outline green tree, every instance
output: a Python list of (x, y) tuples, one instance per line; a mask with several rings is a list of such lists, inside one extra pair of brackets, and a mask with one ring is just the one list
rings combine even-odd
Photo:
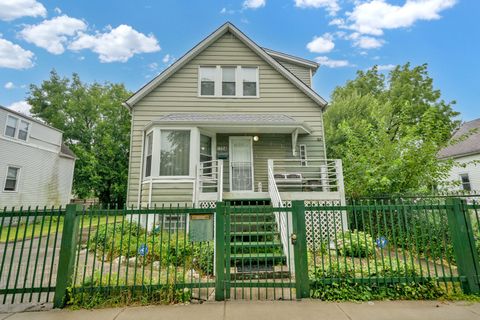
[(63, 131), (65, 143), (70, 147), (77, 157), (74, 175), (73, 189), (76, 195), (81, 198), (93, 196), (98, 197), (101, 202), (111, 204), (115, 203), (123, 204), (125, 200), (128, 169), (128, 160), (130, 125), (130, 116), (128, 110), (120, 104), (131, 94), (122, 84), (103, 83), (84, 84), (77, 74), (73, 74), (71, 79), (59, 76), (53, 69), (50, 74), (50, 79), (43, 81), (39, 86), (32, 84), (27, 100), (32, 106), (31, 111), (32, 115)]
[(376, 66), (367, 71), (358, 71), (356, 79), (347, 82), (344, 86), (336, 88), (332, 95), (332, 102), (325, 114), (325, 131), (329, 157), (343, 159), (346, 192), (350, 195), (357, 196), (413, 192), (428, 192), (444, 178), (451, 164), (447, 161), (438, 161), (436, 156), (438, 151), (447, 144), (453, 130), (460, 123), (454, 119), (459, 114), (451, 109), (456, 101), (448, 102), (442, 101), (440, 91), (434, 89), (432, 79), (428, 74), (427, 65), (412, 67), (407, 63), (392, 70), (387, 77), (378, 71)]

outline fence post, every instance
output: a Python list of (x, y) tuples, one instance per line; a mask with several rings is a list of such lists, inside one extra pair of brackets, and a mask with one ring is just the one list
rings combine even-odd
[(66, 207), (66, 213), (64, 219), (58, 265), (54, 301), (54, 308), (63, 308), (66, 302), (67, 290), (71, 283), (74, 271), (74, 266), (78, 235), (78, 220), (77, 211), (82, 211), (82, 206), (75, 204), (68, 204)]
[(215, 301), (221, 301), (225, 300), (225, 283), (224, 279), (225, 275), (225, 236), (224, 213), (225, 208), (223, 202), (216, 202), (215, 222), (215, 235), (216, 233), (215, 242), (215, 280)]
[(466, 277), (467, 281), (462, 283), (462, 291), (467, 294), (480, 292), (480, 285), (479, 281), (480, 269), (478, 254), (476, 250), (475, 241), (473, 235), (473, 231), (470, 217), (465, 200), (458, 198), (451, 198), (446, 200), (446, 202), (449, 206), (447, 209), (447, 215), (449, 228), (458, 269), (458, 275)]
[(310, 294), (310, 290), (308, 274), (307, 242), (306, 237), (305, 207), (304, 201), (294, 200), (296, 201), (292, 201), (292, 224), (293, 234), (297, 236), (294, 242), (294, 253), (296, 296), (297, 299), (308, 298)]

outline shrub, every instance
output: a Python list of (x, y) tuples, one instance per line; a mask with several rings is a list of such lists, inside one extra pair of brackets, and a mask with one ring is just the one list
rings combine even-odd
[(337, 249), (340, 255), (352, 257), (370, 257), (374, 255), (375, 251), (375, 244), (372, 237), (368, 233), (360, 231), (355, 230), (353, 231), (348, 231), (343, 233), (337, 241)]

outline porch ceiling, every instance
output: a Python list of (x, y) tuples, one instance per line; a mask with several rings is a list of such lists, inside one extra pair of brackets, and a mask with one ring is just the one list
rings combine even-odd
[(310, 134), (311, 130), (305, 123), (302, 123), (287, 115), (281, 114), (229, 114), (185, 113), (169, 114), (153, 121), (147, 125), (147, 128), (153, 125), (184, 126), (193, 126), (206, 129), (212, 132), (221, 133), (292, 133), (297, 130), (298, 134)]

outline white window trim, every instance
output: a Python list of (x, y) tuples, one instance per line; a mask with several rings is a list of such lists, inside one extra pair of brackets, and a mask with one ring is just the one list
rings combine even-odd
[[(16, 193), (18, 192), (21, 174), (21, 167), (17, 165), (7, 165), (6, 171), (5, 174), (5, 178), (2, 187), (2, 192), (7, 193)], [(18, 169), (18, 170), (16, 178), (15, 190), (5, 190), (6, 180), (7, 182), (8, 172), (9, 168), (14, 168)]]
[[(29, 140), (31, 128), (31, 122), (19, 117), (14, 116), (9, 114), (7, 114), (7, 116), (4, 129), (4, 135), (7, 139), (18, 140), (27, 143)], [(17, 124), (15, 129), (15, 133), (14, 137), (8, 136), (6, 133), (6, 131), (8, 123), (8, 119), (9, 117), (13, 118), (17, 120)], [(28, 124), (28, 128), (26, 140), (20, 139), (19, 137), (19, 133), (20, 129), (19, 128), (20, 124), (22, 121)]]
[[(200, 135), (202, 135), (209, 136), (212, 140), (212, 161), (215, 160), (216, 160), (216, 133), (204, 129), (200, 129), (199, 132), (199, 144), (200, 142)], [(198, 164), (200, 160), (200, 149), (199, 151)]]
[[(260, 91), (259, 78), (260, 68), (259, 66), (243, 65), (199, 65), (197, 75), (197, 97), (202, 98), (229, 99), (255, 99), (260, 98)], [(241, 68), (257, 68), (256, 77), (256, 96), (243, 96), (243, 85), (241, 75)], [(222, 67), (236, 67), (235, 78), (236, 83), (236, 87), (235, 91), (236, 95), (228, 96), (222, 96)], [(214, 89), (214, 95), (201, 95), (201, 73), (200, 69), (203, 67), (216, 67), (215, 79), (214, 80), (215, 84)]]
[[(145, 138), (149, 133), (153, 132), (152, 159), (151, 175), (146, 178), (144, 172), (142, 181), (165, 180), (187, 180), (194, 179), (196, 174), (196, 166), (200, 159), (199, 151), (200, 135), (198, 127), (180, 127), (170, 126), (166, 127), (160, 126), (154, 126), (145, 132)], [(161, 130), (169, 130), (190, 131), (190, 142), (189, 165), (189, 174), (181, 176), (160, 176), (160, 142)], [(146, 159), (145, 150), (142, 151), (142, 163), (146, 164)]]

